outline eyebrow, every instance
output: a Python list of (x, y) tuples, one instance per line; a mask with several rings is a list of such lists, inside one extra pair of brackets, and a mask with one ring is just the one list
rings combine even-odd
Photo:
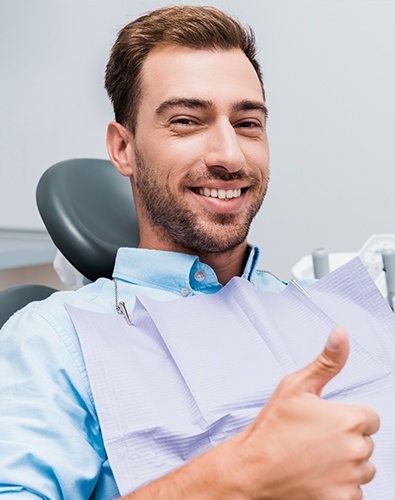
[(237, 102), (233, 107), (233, 111), (236, 112), (240, 111), (257, 110), (262, 111), (266, 118), (267, 118), (268, 114), (268, 110), (266, 106), (263, 102), (254, 100), (244, 100)]
[[(212, 110), (214, 107), (213, 101), (191, 98), (175, 98), (171, 98), (161, 103), (155, 112), (157, 116), (162, 114), (169, 109), (179, 106), (194, 109)], [(256, 110), (262, 111), (266, 118), (268, 115), (268, 109), (264, 103), (260, 101), (246, 99), (235, 103), (232, 108), (233, 112)]]
[(183, 98), (170, 98), (160, 104), (156, 111), (155, 110), (156, 115), (160, 115), (169, 109), (177, 106), (189, 108), (194, 109), (200, 108), (206, 110), (212, 109), (214, 106), (212, 102), (208, 100), (195, 99)]

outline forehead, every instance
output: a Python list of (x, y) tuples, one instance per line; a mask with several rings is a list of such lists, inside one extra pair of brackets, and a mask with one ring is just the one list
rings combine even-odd
[(219, 107), (229, 105), (237, 101), (252, 99), (263, 102), (263, 93), (259, 79), (251, 63), (240, 49), (224, 50), (198, 50), (173, 45), (156, 48), (149, 54), (143, 65), (141, 77), (142, 96), (139, 107), (146, 111), (150, 108), (159, 106), (162, 102), (174, 96), (209, 100)]

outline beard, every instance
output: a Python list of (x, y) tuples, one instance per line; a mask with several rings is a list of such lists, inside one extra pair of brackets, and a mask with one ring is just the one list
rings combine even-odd
[(190, 173), (183, 177), (181, 189), (186, 192), (190, 185), (197, 185), (203, 181), (212, 180), (228, 181), (232, 180), (247, 181), (256, 194), (251, 204), (243, 215), (232, 213), (219, 213), (206, 211), (206, 215), (204, 219), (188, 207), (187, 203), (178, 197), (172, 192), (168, 183), (159, 182), (162, 177), (158, 176), (157, 167), (145, 161), (137, 147), (135, 153), (136, 168), (135, 183), (141, 206), (151, 222), (165, 240), (180, 247), (186, 248), (198, 254), (227, 252), (234, 249), (245, 241), (252, 221), (262, 205), (268, 187), (268, 176), (264, 176), (264, 189), (259, 191), (260, 178), (254, 173), (248, 174), (244, 172), (230, 173), (226, 171), (216, 170), (197, 176)]

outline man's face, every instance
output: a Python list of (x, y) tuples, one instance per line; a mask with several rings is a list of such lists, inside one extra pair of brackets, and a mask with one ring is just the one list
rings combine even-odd
[(269, 152), (266, 131), (266, 112), (260, 82), (251, 64), (241, 50), (219, 51), (196, 50), (175, 46), (167, 46), (153, 50), (144, 63), (142, 74), (142, 94), (139, 105), (134, 143), (134, 168), (132, 180), (139, 221), (142, 247), (197, 253), (224, 252), (235, 248), (245, 242), (250, 224), (262, 202), (267, 188), (269, 168)]

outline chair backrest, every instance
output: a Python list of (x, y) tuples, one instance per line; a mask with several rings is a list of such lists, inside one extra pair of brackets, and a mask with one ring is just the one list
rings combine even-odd
[(37, 187), (36, 198), (39, 211), (45, 225), (55, 245), (72, 265), (89, 280), (93, 281), (100, 277), (111, 277), (117, 249), (122, 246), (135, 247), (139, 242), (139, 233), (132, 192), (129, 180), (119, 174), (110, 161), (97, 159), (71, 159), (56, 164), (49, 168), (42, 176)]
[(42, 300), (48, 297), (57, 290), (53, 288), (38, 284), (24, 284), (11, 287), (4, 290), (0, 291), (0, 329), (6, 321), (17, 311), (32, 301)]

